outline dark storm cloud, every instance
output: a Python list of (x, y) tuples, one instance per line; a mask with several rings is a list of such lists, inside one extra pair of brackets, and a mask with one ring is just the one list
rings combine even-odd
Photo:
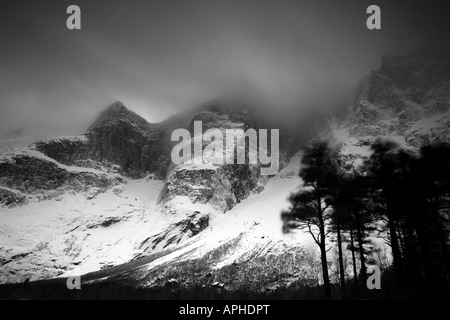
[[(16, 1), (5, 0), (0, 10), (0, 53), (0, 127), (26, 126), (50, 129), (69, 134), (82, 132), (101, 109), (115, 100), (121, 100), (127, 106), (152, 121), (160, 121), (179, 110), (222, 96), (242, 96), (286, 114), (309, 108), (334, 107), (350, 97), (350, 92), (358, 80), (379, 66), (382, 53), (399, 54), (419, 48), (432, 42), (444, 42), (446, 31), (445, 18), (439, 6), (428, 2), (347, 1), (318, 0), (298, 1), (248, 1), (199, 1), (195, 0), (177, 1)], [(370, 31), (366, 29), (366, 7), (371, 4), (379, 4), (382, 10), (382, 30)], [(82, 14), (82, 31), (70, 31), (66, 29), (66, 7), (71, 4), (80, 5)]]

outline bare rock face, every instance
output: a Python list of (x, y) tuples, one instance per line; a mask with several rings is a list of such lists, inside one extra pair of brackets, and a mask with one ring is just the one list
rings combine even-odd
[(238, 203), (248, 197), (252, 191), (264, 181), (260, 176), (258, 167), (251, 167), (247, 165), (227, 165), (213, 169), (208, 169), (192, 170), (184, 169), (176, 172), (167, 179), (164, 190), (161, 194), (161, 201), (167, 201), (178, 196), (186, 196), (193, 203), (209, 203), (216, 208), (223, 212), (231, 209)]
[(348, 122), (350, 127), (350, 134), (355, 137), (393, 135), (405, 135), (414, 123), (422, 119), (446, 112), (450, 109), (450, 55), (425, 51), (414, 53), (399, 57), (383, 57), (381, 69), (371, 74), (360, 82), (352, 108), (352, 115)]
[(86, 170), (76, 170), (60, 164), (36, 151), (29, 151), (15, 152), (11, 154), (6, 154), (0, 158), (0, 186), (4, 187), (0, 195), (0, 202), (7, 205), (16, 204), (23, 204), (27, 195), (37, 195), (46, 198), (52, 198), (70, 190), (78, 192), (83, 192), (95, 187), (100, 191), (104, 191), (121, 182), (121, 177), (108, 175), (99, 172)]
[(201, 214), (199, 211), (195, 211), (189, 218), (190, 218), (184, 230), (185, 232), (188, 231), (190, 232), (190, 236), (193, 236), (199, 233), (205, 229), (209, 224), (209, 215), (205, 214)]
[[(261, 192), (268, 177), (261, 176), (261, 164), (219, 164), (209, 159), (203, 159), (201, 154), (192, 154), (192, 161), (170, 168), (163, 191), (160, 198), (161, 202), (166, 203), (178, 197), (187, 197), (193, 203), (208, 204), (220, 212), (225, 212), (246, 198), (253, 192)], [(220, 104), (216, 102), (206, 106), (194, 114), (188, 128), (191, 132), (192, 142), (199, 138), (194, 136), (194, 121), (202, 121), (203, 134), (209, 129), (218, 129), (223, 133), (229, 129), (241, 129), (245, 131), (251, 128), (256, 130), (265, 126), (261, 120), (257, 120), (253, 113), (245, 109), (238, 109)], [(291, 154), (288, 147), (290, 142), (280, 141), (282, 145), (280, 164), (284, 166)], [(251, 152), (257, 152), (257, 150), (251, 150), (247, 144), (245, 151), (247, 155)], [(232, 156), (225, 151), (224, 157)], [(207, 145), (203, 139), (203, 149)]]
[(164, 249), (171, 245), (175, 245), (179, 244), (183, 241), (196, 235), (208, 227), (210, 218), (209, 213), (202, 213), (199, 211), (194, 211), (182, 219), (169, 225), (166, 229), (159, 233), (144, 240), (139, 246), (139, 250), (149, 253), (157, 249)]
[(6, 188), (2, 187), (0, 187), (0, 206), (4, 206), (11, 207), (15, 206), (22, 205), (26, 202), (26, 195), (22, 193), (19, 191)]

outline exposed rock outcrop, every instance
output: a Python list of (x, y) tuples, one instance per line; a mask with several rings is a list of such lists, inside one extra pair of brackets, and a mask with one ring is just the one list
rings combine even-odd
[(22, 151), (3, 155), (0, 159), (0, 186), (4, 187), (0, 195), (0, 202), (7, 205), (16, 204), (24, 204), (26, 195), (35, 196), (40, 199), (46, 199), (53, 198), (71, 190), (78, 192), (85, 192), (93, 188), (98, 188), (100, 193), (123, 181), (122, 177), (115, 175), (108, 175), (100, 171), (70, 167), (62, 165), (38, 152), (30, 150)]

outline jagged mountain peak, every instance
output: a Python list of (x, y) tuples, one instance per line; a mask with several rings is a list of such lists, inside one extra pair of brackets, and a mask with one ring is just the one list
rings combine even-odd
[(104, 110), (100, 114), (93, 124), (89, 125), (88, 131), (90, 131), (101, 125), (107, 124), (111, 122), (115, 122), (119, 120), (125, 121), (127, 120), (137, 125), (142, 128), (148, 127), (150, 124), (143, 118), (134, 112), (130, 110), (120, 101), (116, 101)]
[(31, 147), (65, 165), (85, 166), (86, 161), (94, 163), (98, 167), (105, 167), (108, 171), (118, 167), (116, 171), (123, 175), (134, 178), (140, 178), (154, 172), (160, 177), (164, 177), (164, 171), (167, 166), (169, 154), (165, 145), (171, 141), (160, 139), (160, 131), (157, 125), (151, 124), (134, 112), (125, 107), (122, 102), (115, 102), (104, 110), (89, 128), (87, 133), (79, 137), (65, 137), (48, 139), (34, 143)]
[(112, 112), (119, 112), (124, 110), (126, 111), (128, 110), (121, 101), (116, 101), (110, 105), (107, 109), (108, 109)]

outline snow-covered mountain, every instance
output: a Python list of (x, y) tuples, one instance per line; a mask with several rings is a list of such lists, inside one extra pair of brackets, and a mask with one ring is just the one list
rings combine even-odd
[[(270, 290), (296, 283), (316, 285), (320, 282), (320, 264), (317, 250), (310, 235), (302, 231), (286, 235), (282, 233), (281, 210), (288, 206), (287, 197), (302, 184), (299, 175), (301, 153), (299, 141), (287, 129), (280, 134), (280, 171), (273, 177), (260, 176), (260, 165), (214, 165), (210, 163), (196, 164), (193, 160), (200, 155), (194, 154), (191, 162), (173, 165), (170, 154), (175, 142), (170, 141), (171, 133), (178, 128), (189, 129), (193, 140), (193, 122), (200, 119), (204, 129), (255, 128), (276, 128), (270, 121), (259, 116), (247, 108), (215, 102), (174, 116), (161, 123), (152, 125), (117, 101), (101, 114), (84, 135), (76, 137), (62, 137), (38, 141), (25, 149), (2, 153), (0, 160), (0, 283), (18, 282), (93, 272), (124, 264), (121, 268), (91, 280), (101, 281), (110, 278), (138, 287), (152, 287), (176, 284), (182, 286), (214, 286), (220, 288), (247, 288), (253, 290)], [(358, 84), (356, 96), (344, 120), (329, 120), (329, 131), (316, 132), (318, 137), (330, 133), (344, 144), (340, 153), (349, 167), (356, 166), (369, 154), (370, 143), (380, 136), (389, 137), (412, 149), (433, 141), (449, 141), (450, 101), (450, 56), (429, 52), (418, 52), (400, 57), (383, 57), (381, 70), (373, 72)], [(382, 238), (377, 245), (385, 249)]]
[[(291, 190), (299, 183), (295, 169), (288, 169), (295, 146), (291, 139), (283, 139), (280, 149), (280, 160), (283, 171), (270, 179), (271, 185), (276, 181), (286, 182), (285, 187), (275, 191), (282, 196), (274, 199), (265, 189), (269, 178), (260, 175), (260, 165), (214, 165), (205, 158), (203, 164), (196, 164), (194, 160), (202, 154), (194, 154), (191, 162), (175, 165), (170, 161), (170, 153), (174, 142), (170, 141), (171, 132), (178, 127), (193, 131), (193, 121), (202, 121), (204, 131), (210, 128), (221, 129), (257, 129), (264, 123), (247, 109), (226, 106), (213, 103), (169, 119), (163, 123), (150, 124), (118, 102), (102, 113), (84, 135), (76, 137), (61, 137), (41, 140), (22, 150), (3, 153), (0, 159), (0, 201), (2, 205), (0, 218), (1, 256), (0, 282), (9, 282), (50, 278), (66, 274), (75, 268), (85, 273), (131, 261), (143, 256), (196, 243), (203, 239), (211, 251), (224, 241), (235, 241), (240, 224), (248, 232), (259, 223), (258, 212), (267, 212), (269, 226), (281, 239), (280, 204), (284, 203)], [(247, 210), (246, 199), (265, 199), (265, 206)], [(253, 249), (240, 250), (242, 255), (249, 255)], [(263, 241), (265, 247), (271, 242)]]

